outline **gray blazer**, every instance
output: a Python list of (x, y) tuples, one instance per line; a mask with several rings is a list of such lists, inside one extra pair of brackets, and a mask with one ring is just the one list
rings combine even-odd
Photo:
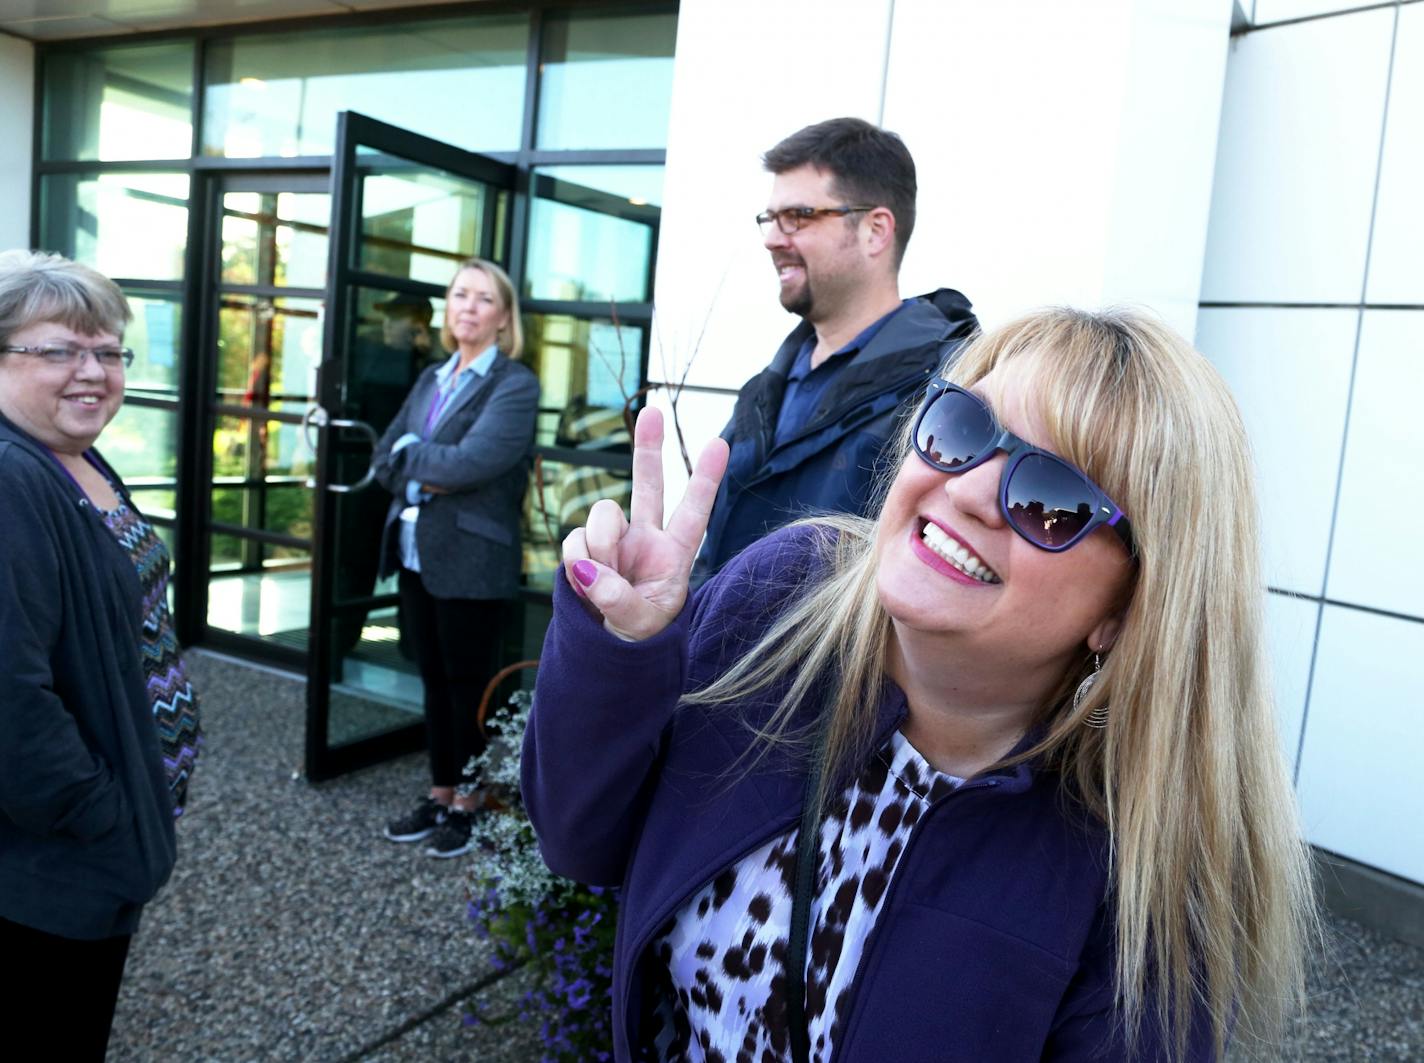
[(391, 452), (396, 441), (407, 432), (422, 434), (426, 415), (437, 388), (436, 367), (425, 369), (376, 447), (372, 463), (378, 480), (394, 497), (386, 516), (381, 545), (381, 576), (400, 571), (399, 514), (406, 507), (406, 485), (412, 481), (447, 489), (423, 504), (415, 531), (424, 588), (435, 598), (507, 599), (517, 593), (521, 568), (521, 509), (532, 457), (539, 388), (535, 373), (500, 353), (485, 376), (470, 382), (442, 417), (430, 439)]

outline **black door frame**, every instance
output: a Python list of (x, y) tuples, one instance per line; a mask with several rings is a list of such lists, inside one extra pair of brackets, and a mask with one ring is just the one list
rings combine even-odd
[[(207, 620), (213, 478), (212, 437), (217, 415), (243, 411), (223, 408), (215, 399), (218, 369), (215, 355), (219, 333), (222, 223), (223, 197), (229, 191), (328, 192), (328, 167), (312, 166), (313, 160), (302, 160), (302, 166), (238, 166), (204, 167), (193, 172), (185, 305), (190, 309), (183, 330), (188, 357), (180, 392), (180, 449), (178, 479), (177, 592), (181, 599), (181, 641), (298, 671), (305, 667), (306, 653), (259, 637), (249, 637), (210, 627)], [(273, 412), (269, 418), (286, 423), (300, 423), (300, 414)], [(252, 533), (255, 540), (286, 544), (289, 537)], [(295, 289), (290, 295), (301, 298), (312, 293)]]
[[(365, 287), (429, 295), (430, 284), (361, 270), (355, 261), (361, 230), (361, 191), (358, 147), (370, 147), (381, 153), (484, 183), (511, 196), (500, 246), (494, 246), (497, 196), (487, 197), (478, 256), (507, 264), (519, 199), (515, 166), (353, 112), (339, 113), (335, 149), (330, 173), (331, 217), (323, 356), (318, 376), (317, 403), (336, 418), (342, 415), (346, 362), (342, 355), (351, 341), (351, 324), (348, 320), (355, 289)], [(331, 429), (322, 430), (317, 454), (311, 625), (307, 658), (307, 703), (305, 771), (309, 781), (320, 781), (421, 748), (426, 737), (423, 722), (416, 720), (401, 728), (333, 747), (328, 743), (332, 668), (332, 618), (336, 532), (331, 486), (336, 471), (335, 448), (330, 445)]]

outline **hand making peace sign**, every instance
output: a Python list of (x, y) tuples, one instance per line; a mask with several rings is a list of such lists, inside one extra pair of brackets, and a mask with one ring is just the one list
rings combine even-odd
[(591, 508), (586, 526), (572, 532), (563, 542), (563, 563), (568, 581), (601, 615), (606, 629), (620, 638), (633, 642), (651, 637), (665, 629), (679, 613), (687, 597), (690, 574), (728, 458), (727, 442), (717, 437), (703, 448), (682, 500), (663, 528), (662, 415), (657, 409), (645, 408), (637, 419), (634, 435), (631, 523), (613, 500), (600, 500)]

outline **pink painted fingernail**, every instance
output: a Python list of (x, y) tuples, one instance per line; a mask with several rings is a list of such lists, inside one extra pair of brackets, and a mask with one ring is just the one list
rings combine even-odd
[(572, 567), (573, 573), (578, 584), (585, 588), (592, 586), (597, 577), (597, 567), (593, 562), (586, 560), (575, 561)]

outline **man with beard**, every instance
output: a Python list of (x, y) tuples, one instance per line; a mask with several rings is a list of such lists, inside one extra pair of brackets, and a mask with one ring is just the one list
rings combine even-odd
[(762, 162), (774, 178), (767, 210), (756, 217), (779, 280), (781, 305), (803, 319), (784, 341), (769, 366), (741, 389), (731, 420), (722, 433), (732, 451), (694, 571), (695, 581), (705, 580), (745, 546), (787, 522), (813, 513), (848, 512), (869, 515), (885, 446), (931, 376), (978, 326), (968, 299), (949, 288), (901, 301), (898, 270), (915, 221), (916, 177), (913, 159), (898, 136), (859, 119), (846, 117), (807, 126), (766, 152)]

